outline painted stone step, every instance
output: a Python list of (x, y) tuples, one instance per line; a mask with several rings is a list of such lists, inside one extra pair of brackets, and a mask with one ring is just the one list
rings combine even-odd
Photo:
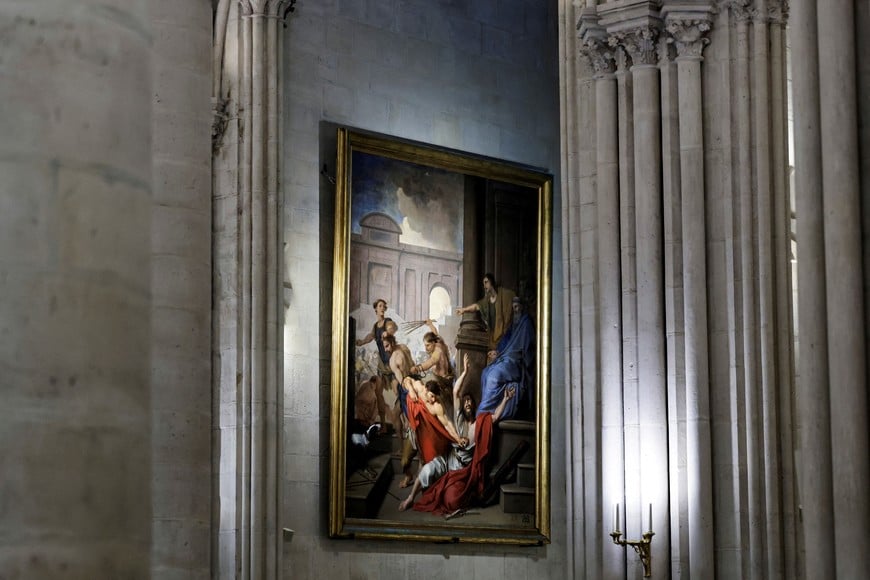
[(353, 472), (347, 480), (346, 489), (346, 513), (348, 517), (359, 517), (372, 518), (376, 517), (393, 477), (393, 470), (390, 453), (373, 456), (366, 466)]
[(517, 473), (516, 482), (518, 486), (522, 487), (535, 488), (536, 482), (535, 463), (521, 463), (517, 465)]
[(500, 489), (501, 493), (500, 504), (504, 513), (519, 514), (535, 514), (535, 488), (522, 487), (515, 484), (503, 484)]
[(528, 449), (517, 459), (521, 463), (535, 463), (535, 424), (529, 421), (517, 420), (505, 420), (497, 423), (494, 438), (496, 463), (501, 464), (506, 460), (521, 441), (526, 441), (529, 445)]
[(534, 422), (518, 419), (506, 419), (497, 423), (497, 428), (502, 431), (521, 432), (527, 433), (530, 437), (534, 437), (535, 433), (535, 424)]

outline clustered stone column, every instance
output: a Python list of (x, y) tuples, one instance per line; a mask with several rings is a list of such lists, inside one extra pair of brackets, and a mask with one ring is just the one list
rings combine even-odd
[[(631, 71), (633, 93), (635, 226), (636, 232), (636, 256), (638, 384), (636, 399), (628, 402), (628, 406), (637, 405), (639, 469), (634, 484), (635, 490), (626, 489), (627, 505), (626, 512), (639, 527), (626, 525), (627, 530), (637, 529), (638, 535), (656, 525), (648, 520), (646, 505), (652, 504), (654, 521), (667, 522), (669, 518), (668, 493), (666, 373), (665, 369), (663, 223), (661, 168), (661, 106), (657, 43), (661, 24), (655, 19), (644, 19), (626, 31), (616, 33), (615, 38), (625, 50), (632, 62)], [(667, 562), (670, 552), (670, 534), (661, 534), (652, 548), (654, 573), (664, 574), (669, 567)]]
[(149, 370), (150, 334), (151, 145), (152, 41), (147, 4), (117, 0), (79, 1), (74, 7), (56, 0), (37, 0), (0, 4), (0, 176), (0, 431), (0, 576), (11, 578), (122, 578), (149, 578), (151, 514), (151, 446)]
[(282, 354), (280, 324), (280, 197), (279, 178), (280, 141), (280, 27), (295, 0), (222, 0), (217, 7), (215, 37), (215, 112), (214, 145), (215, 256), (214, 345), (215, 356), (214, 395), (220, 407), (214, 460), (220, 467), (217, 484), (221, 501), (217, 503), (215, 544), (220, 560), (213, 565), (222, 577), (249, 578), (276, 578), (280, 572), (281, 537), (280, 460), (282, 402)]
[(807, 63), (809, 74), (794, 73), (793, 83), (796, 126), (795, 161), (797, 233), (800, 237), (800, 266), (798, 270), (798, 312), (801, 336), (813, 338), (801, 341), (798, 388), (799, 398), (798, 414), (801, 425), (801, 461), (812, 468), (801, 468), (800, 495), (813, 499), (802, 505), (807, 578), (828, 576), (836, 570), (833, 533), (834, 524), (830, 403), (830, 389), (823, 387), (829, 382), (828, 351), (824, 241), (824, 209), (822, 195), (822, 146), (820, 120), (819, 61), (815, 2), (796, 3), (793, 11), (792, 28), (797, 40), (792, 47), (792, 58)]
[(867, 94), (861, 90), (856, 71), (867, 71), (868, 52), (854, 32), (867, 26), (869, 16), (863, 3), (845, 0), (836, 2), (795, 2), (792, 9), (793, 61), (803, 66), (794, 68), (795, 152), (800, 340), (798, 392), (801, 452), (799, 470), (806, 577), (862, 577), (870, 567), (870, 498), (866, 492), (870, 473), (867, 376), (866, 300), (864, 290), (867, 244), (862, 224), (862, 199), (867, 199), (868, 165), (859, 158), (859, 120), (863, 119), (858, 97), (867, 105)]
[[(596, 155), (598, 246), (598, 305), (602, 342), (599, 365), (601, 380), (601, 446), (610, 451), (602, 456), (602, 505), (608, 507), (624, 503), (624, 455), (622, 365), (620, 298), (619, 170), (617, 86), (615, 74), (615, 51), (607, 42), (606, 32), (598, 23), (598, 17), (591, 11), (581, 18), (580, 34), (583, 41), (583, 52), (594, 70), (596, 119), (595, 150)], [(623, 555), (605, 546), (601, 557), (604, 578), (621, 578)], [(601, 519), (600, 534), (606, 540), (613, 527), (613, 515), (607, 509)]]
[[(572, 179), (579, 166), (568, 166), (567, 195), (595, 199), (595, 206), (580, 206), (596, 213), (596, 261), (580, 265), (596, 270), (591, 300), (568, 289), (566, 299), (596, 313), (597, 331), (581, 336), (584, 352), (596, 351), (597, 371), (592, 383), (585, 373), (580, 376), (584, 403), (598, 394), (599, 407), (584, 406), (584, 434), (588, 415), (599, 413), (600, 448), (582, 447), (585, 503), (599, 497), (604, 503), (600, 527), (587, 524), (583, 544), (588, 563), (590, 546), (601, 547), (588, 577), (618, 577), (641, 568), (633, 552), (624, 556), (609, 541), (598, 544), (588, 537), (592, 528), (605, 536), (612, 527), (612, 503), (625, 503), (623, 532), (635, 537), (648, 528), (648, 504), (653, 503), (653, 575), (687, 574), (693, 577), (794, 575), (796, 555), (794, 480), (786, 456), (792, 454), (791, 388), (793, 384), (788, 261), (784, 110), (769, 110), (769, 100), (784, 104), (783, 3), (640, 1), (596, 4), (563, 12), (580, 17), (573, 45), (591, 64), (581, 82), (595, 82), (594, 106), (565, 99), (566, 114), (579, 118), (569, 126), (567, 147), (584, 141), (591, 117), (595, 140), (595, 180)], [(604, 485), (597, 496), (588, 489)]]
[[(560, 19), (561, 31), (561, 76), (564, 80), (562, 101), (565, 109), (563, 140), (563, 184), (572, 184), (563, 191), (562, 215), (563, 231), (563, 275), (565, 282), (565, 309), (572, 324), (566, 324), (566, 358), (567, 400), (569, 408), (577, 410), (596, 403), (599, 397), (595, 351), (582, 346), (594, 338), (596, 330), (595, 309), (585, 307), (595, 294), (595, 284), (590, 273), (581, 264), (594, 264), (596, 245), (584, 231), (594, 232), (594, 218), (583, 212), (590, 207), (595, 207), (595, 188), (596, 144), (594, 117), (587, 112), (594, 108), (595, 86), (587, 59), (581, 56), (576, 37), (577, 18), (586, 8), (568, 2)], [(602, 535), (585, 533), (586, 523), (602, 519), (602, 486), (597, 483), (602, 473), (596, 464), (584, 465), (582, 457), (595, 455), (595, 449), (600, 447), (600, 424), (594, 415), (577, 413), (568, 434), (566, 453), (570, 490), (567, 500), (568, 509), (574, 514), (568, 532), (575, 555), (570, 568), (574, 577), (594, 577), (601, 573)]]
[[(773, 308), (778, 311), (784, 304), (789, 312), (794, 312), (791, 262), (792, 256), (791, 226), (794, 214), (791, 199), (788, 174), (780, 169), (789, 166), (788, 120), (789, 113), (786, 80), (787, 55), (786, 50), (786, 24), (788, 13), (788, 0), (770, 1), (769, 9), (770, 61), (771, 164), (773, 260), (771, 267), (773, 277)], [(782, 569), (785, 575), (797, 575), (797, 536), (796, 532), (797, 514), (794, 455), (791, 450), (795, 449), (794, 394), (794, 378), (792, 373), (777, 372), (774, 377), (775, 389), (770, 405), (777, 410), (777, 423), (780, 473), (790, 474), (780, 484), (781, 501), (775, 513), (782, 519)], [(795, 366), (792, 317), (777, 314), (771, 329), (776, 368), (793, 370)]]
[[(680, 107), (675, 44), (670, 34), (661, 34), (658, 45), (662, 108), (662, 176), (663, 198), (665, 319), (668, 412), (668, 449), (670, 509), (671, 521), (679, 521), (682, 514), (688, 513), (689, 497), (687, 479), (688, 463), (682, 459), (687, 453), (686, 397), (682, 396), (686, 391), (686, 355), (683, 258), (683, 225), (680, 171), (681, 167), (680, 140)], [(671, 539), (672, 568), (689, 569), (689, 526), (672, 527)]]
[(712, 483), (708, 354), (706, 242), (701, 54), (709, 40), (705, 35), (710, 29), (710, 20), (704, 12), (696, 13), (667, 12), (667, 30), (676, 43), (679, 121), (681, 213), (682, 219), (685, 355), (687, 496), (695, 500), (687, 502), (688, 519), (689, 567), (691, 577), (713, 577), (712, 555), (714, 549), (712, 495), (704, 492), (713, 488)]
[(742, 356), (745, 439), (746, 498), (742, 507), (748, 511), (749, 521), (743, 525), (748, 535), (748, 570), (744, 569), (747, 574), (763, 575), (763, 531), (762, 490), (763, 482), (761, 450), (760, 393), (754, 387), (758, 373), (758, 346), (753, 329), (758, 327), (754, 297), (754, 281), (756, 276), (755, 251), (748, 250), (754, 246), (756, 222), (753, 218), (751, 88), (749, 22), (752, 15), (745, 1), (736, 0), (731, 5), (732, 16), (736, 22), (736, 53), (737, 135), (737, 189), (740, 227), (738, 248), (750, 251), (740, 251), (740, 271), (744, 274), (739, 279), (743, 326)]
[[(575, 67), (571, 87), (595, 78), (596, 96), (582, 103), (582, 91), (562, 104), (575, 121), (567, 127), (567, 149), (584, 140), (592, 122), (597, 147), (594, 179), (590, 182), (582, 164), (569, 165), (565, 181), (568, 198), (594, 199), (597, 218), (597, 262), (581, 266), (598, 271), (578, 278), (598, 281), (591, 295), (569, 288), (571, 311), (595, 309), (598, 329), (591, 339), (583, 329), (583, 351), (596, 350), (601, 369), (593, 378), (581, 372), (579, 392), (601, 396), (601, 407), (583, 407), (584, 434), (588, 415), (600, 414), (601, 447), (573, 446), (570, 457), (583, 479), (580, 503), (624, 494), (626, 503), (642, 501), (639, 487), (658, 484), (641, 457), (654, 443), (641, 433), (661, 391), (661, 340), (652, 333), (665, 332), (670, 447), (657, 458), (671, 465), (667, 478), (672, 506), (669, 530), (657, 524), (654, 545), (669, 534), (671, 550), (663, 559), (654, 549), (654, 575), (795, 578), (862, 576), (868, 568), (870, 527), (867, 384), (866, 287), (870, 272), (865, 229), (870, 211), (861, 201), (870, 183), (870, 133), (861, 112), (870, 108), (870, 42), (854, 34), (870, 25), (870, 11), (865, 2), (795, 2), (792, 23), (795, 113), (798, 289), (800, 332), (799, 383), (794, 390), (787, 156), (785, 69), (785, 26), (789, 5), (783, 0), (722, 0), (718, 2), (639, 1), (590, 3), (581, 11), (565, 6), (561, 13), (580, 17), (580, 35), (565, 43), (590, 58), (591, 68)], [(606, 554), (613, 547), (590, 538), (608, 525), (571, 526), (585, 552), (587, 577), (620, 577), (619, 565)], [(619, 264), (613, 258), (612, 112), (615, 99), (617, 111)], [(623, 427), (624, 490), (588, 490), (620, 479), (610, 458), (614, 418)], [(656, 31), (667, 40), (659, 43), (659, 78), (646, 69), (640, 41), (651, 41)], [(609, 36), (616, 65), (615, 98), (603, 58), (600, 28)], [(614, 330), (621, 341), (622, 374), (614, 372)], [(643, 507), (628, 509), (630, 536)], [(651, 168), (661, 146), (661, 183)], [(664, 205), (661, 217), (650, 195), (660, 192)], [(661, 122), (660, 144), (651, 121), (657, 111)], [(612, 412), (620, 399), (612, 390), (622, 390), (622, 416)], [(622, 297), (619, 315), (614, 319), (614, 292)], [(676, 64), (669, 63), (668, 40), (676, 50)], [(664, 256), (645, 245), (664, 243)], [(653, 296), (664, 303), (664, 325)], [(595, 512), (584, 504), (575, 519)], [(602, 556), (588, 553), (592, 546), (602, 548)], [(631, 555), (624, 566), (638, 570)]]
[[(726, 519), (717, 522), (717, 537), (726, 538), (726, 546), (742, 545), (747, 557), (739, 560), (743, 574), (773, 577), (795, 575), (797, 557), (794, 517), (795, 512), (792, 425), (793, 385), (789, 249), (784, 229), (789, 219), (784, 166), (771, 163), (785, 158), (786, 142), (783, 99), (775, 99), (784, 93), (783, 67), (774, 65), (785, 57), (782, 36), (774, 33), (782, 24), (770, 14), (783, 11), (781, 2), (723, 1), (719, 17), (722, 29), (733, 31), (736, 47), (726, 43), (717, 53), (722, 67), (733, 75), (736, 103), (724, 109), (736, 119), (735, 130), (724, 126), (718, 131), (736, 145), (729, 178), (735, 183), (733, 196), (726, 192), (727, 211), (733, 211), (734, 242), (728, 242), (736, 254), (733, 273), (727, 272), (727, 299), (743, 304), (733, 324), (735, 364), (742, 370), (733, 382), (732, 420), (742, 426), (729, 453), (742, 462), (740, 487), (726, 493), (728, 508), (748, 517), (737, 516), (734, 530)], [(719, 559), (735, 568), (737, 561), (724, 555)], [(719, 406), (718, 413), (727, 413), (725, 406)], [(778, 109), (771, 108), (771, 96)], [(734, 59), (731, 66), (724, 59)], [(783, 477), (770, 477), (781, 472)]]

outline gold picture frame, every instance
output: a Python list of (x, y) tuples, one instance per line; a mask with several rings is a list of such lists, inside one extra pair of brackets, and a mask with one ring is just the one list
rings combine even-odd
[[(534, 168), (344, 128), (338, 130), (335, 210), (330, 435), (330, 537), (537, 545), (550, 542), (550, 403), (552, 215), (552, 175)], [(426, 472), (430, 486), (410, 502), (406, 501), (421, 470)], [(474, 436), (458, 437), (463, 420), (453, 407), (466, 408), (464, 428), (473, 424)], [(441, 473), (431, 458), (441, 456), (449, 474), (435, 480)], [(474, 398), (453, 399), (455, 384)], [(413, 377), (400, 385), (391, 370)], [(417, 463), (408, 460), (409, 449), (417, 452)], [(411, 485), (402, 489), (406, 474)]]

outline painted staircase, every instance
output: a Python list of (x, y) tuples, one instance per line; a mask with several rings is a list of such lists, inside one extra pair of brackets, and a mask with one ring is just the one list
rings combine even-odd
[[(499, 421), (495, 426), (494, 441), (495, 448), (494, 453), (495, 458), (493, 476), (502, 467), (510, 462), (510, 467), (506, 476), (499, 486), (499, 503), (504, 513), (517, 514), (535, 514), (536, 473), (535, 468), (535, 424), (529, 421), (514, 419)], [(510, 458), (516, 451), (518, 456)]]

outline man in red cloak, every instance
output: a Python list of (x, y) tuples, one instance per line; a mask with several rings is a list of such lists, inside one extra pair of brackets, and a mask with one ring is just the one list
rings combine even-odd
[[(415, 481), (410, 494), (399, 506), (400, 512), (410, 507), (421, 488), (426, 489), (420, 502), (413, 506), (415, 510), (432, 512), (438, 514), (449, 513), (466, 507), (476, 498), (482, 496), (486, 480), (486, 470), (494, 422), (498, 421), (506, 405), (515, 393), (514, 389), (507, 389), (501, 402), (494, 412), (477, 415), (473, 397), (464, 393), (463, 383), (468, 369), (468, 358), (466, 354), (465, 369), (457, 380), (453, 395), (458, 431), (450, 424), (450, 431), (459, 433), (461, 442), (458, 448), (442, 452), (440, 448), (432, 449), (427, 452), (436, 453), (424, 465)], [(420, 413), (419, 417), (425, 417), (425, 413)]]
[(440, 385), (435, 381), (428, 381), (425, 386), (418, 380), (406, 377), (403, 384), (408, 391), (407, 406), (409, 424), (416, 434), (418, 449), (424, 466), (415, 481), (410, 496), (398, 506), (401, 512), (407, 509), (421, 486), (428, 486), (433, 470), (431, 466), (427, 468), (434, 460), (449, 453), (451, 441), (463, 448), (468, 444), (468, 438), (459, 436), (453, 424), (448, 418), (440, 401)]

